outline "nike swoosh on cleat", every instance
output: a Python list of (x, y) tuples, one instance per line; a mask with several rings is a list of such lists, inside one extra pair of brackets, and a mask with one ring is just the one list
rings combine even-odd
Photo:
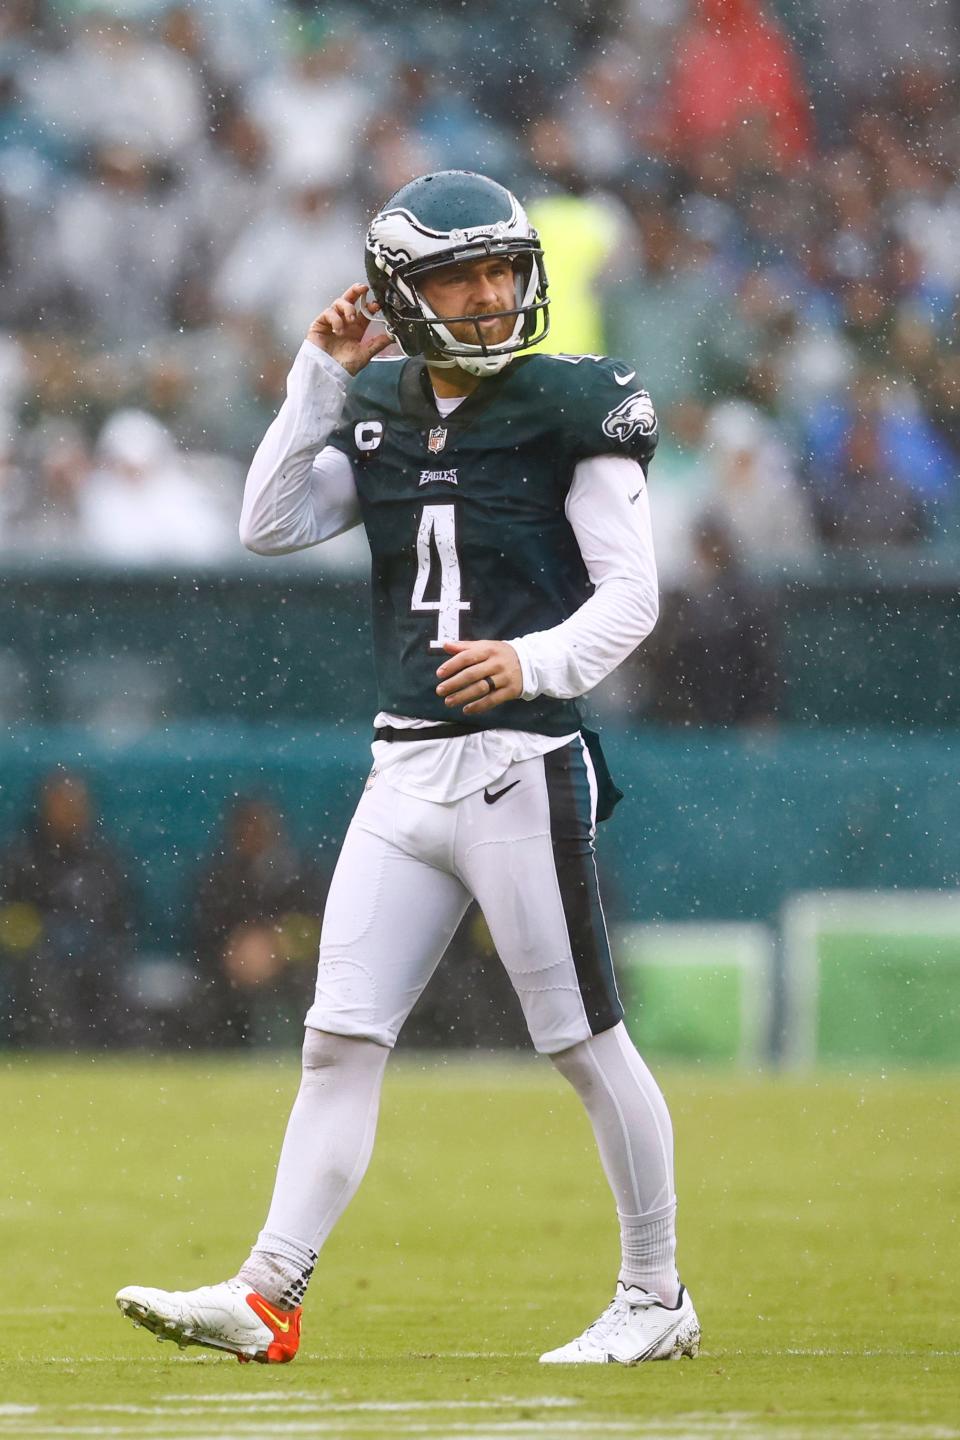
[(521, 782), (518, 780), (496, 792), (491, 792), (487, 789), (484, 790), (484, 799), (487, 804), (494, 804), (507, 793)]
[(625, 386), (631, 382), (635, 377), (637, 372), (635, 370), (631, 370), (627, 375), (623, 376), (620, 375), (615, 372), (613, 377), (616, 383), (620, 386)]
[(671, 1329), (662, 1333), (644, 1350), (627, 1363), (635, 1364), (641, 1363), (645, 1360), (668, 1339), (672, 1339), (677, 1333), (680, 1327), (681, 1321), (678, 1319)]
[(289, 1317), (284, 1319), (275, 1312), (261, 1300), (255, 1305), (248, 1300), (251, 1307), (260, 1317), (274, 1324), (280, 1332), (285, 1334), (289, 1331), (291, 1322)]

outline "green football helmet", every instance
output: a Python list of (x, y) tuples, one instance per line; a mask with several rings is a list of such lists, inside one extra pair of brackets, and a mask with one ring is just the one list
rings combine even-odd
[[(488, 177), (465, 171), (445, 171), (422, 176), (402, 187), (383, 207), (370, 224), (365, 245), (366, 272), (371, 291), (381, 307), (381, 317), (406, 355), (422, 355), (433, 365), (451, 367), (455, 365), (476, 376), (496, 375), (519, 352), (543, 340), (549, 329), (546, 270), (539, 239), (515, 195)], [(514, 266), (516, 307), (498, 314), (515, 320), (511, 336), (496, 344), (486, 344), (476, 316), (437, 317), (418, 288), (423, 277), (442, 267), (499, 254), (510, 258)], [(447, 326), (473, 320), (476, 326), (476, 344), (457, 340)]]

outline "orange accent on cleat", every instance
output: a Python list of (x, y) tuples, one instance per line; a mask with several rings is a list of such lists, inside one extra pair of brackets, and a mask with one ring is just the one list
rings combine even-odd
[(265, 1354), (255, 1357), (262, 1363), (288, 1363), (294, 1359), (299, 1347), (301, 1331), (302, 1306), (292, 1311), (280, 1311), (271, 1306), (264, 1298), (255, 1292), (250, 1292), (246, 1297), (247, 1303), (261, 1321), (266, 1324), (275, 1337), (268, 1347)]

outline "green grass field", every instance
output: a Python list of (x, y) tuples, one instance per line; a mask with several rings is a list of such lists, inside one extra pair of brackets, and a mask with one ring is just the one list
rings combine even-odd
[(547, 1064), (396, 1059), (387, 1082), (378, 1144), (365, 1185), (323, 1255), (308, 1302), (301, 1355), (292, 1367), (239, 1366), (232, 1358), (162, 1345), (120, 1318), (112, 1294), (125, 1282), (188, 1287), (232, 1274), (263, 1218), (283, 1122), (296, 1084), (296, 1059), (250, 1061), (5, 1060), (0, 1068), (5, 1343), (0, 1361), (0, 1436), (157, 1437), (215, 1436), (472, 1437), (856, 1437), (861, 1440), (940, 1440), (960, 1436), (960, 1333), (956, 1295), (960, 1260), (960, 1075), (822, 1076), (803, 1081), (687, 1071), (662, 1074), (678, 1133), (682, 1267), (705, 1328), (699, 1360), (638, 1368), (547, 1369), (535, 1357), (582, 1328), (609, 1299), (617, 1261), (612, 1209), (585, 1120)]

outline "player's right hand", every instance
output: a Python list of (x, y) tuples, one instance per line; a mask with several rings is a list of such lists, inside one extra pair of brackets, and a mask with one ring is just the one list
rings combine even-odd
[[(366, 283), (360, 282), (351, 286), (313, 321), (307, 333), (307, 340), (320, 348), (352, 375), (356, 374), (375, 356), (390, 346), (394, 342), (389, 334), (378, 332), (371, 336), (367, 334), (371, 322), (357, 309), (357, 303), (368, 289)], [(380, 310), (377, 302), (371, 299), (366, 306), (371, 311)]]

